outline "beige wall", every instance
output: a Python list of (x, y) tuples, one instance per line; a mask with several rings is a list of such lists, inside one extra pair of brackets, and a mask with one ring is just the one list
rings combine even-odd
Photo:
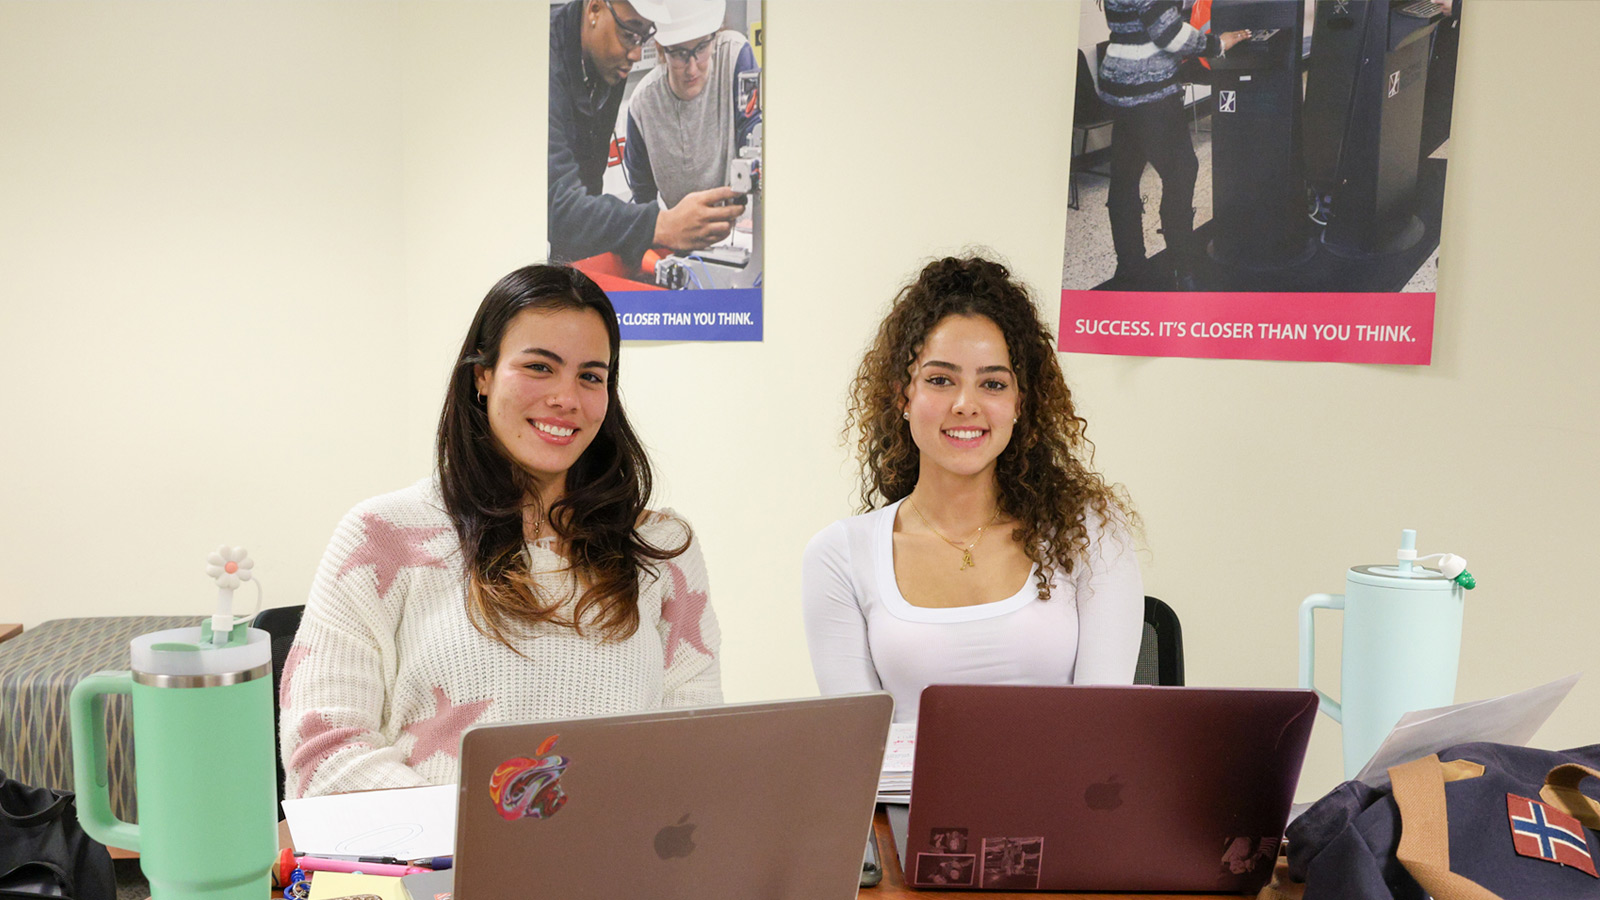
[[(331, 526), (354, 501), (422, 476), (445, 370), (477, 299), (500, 274), (543, 253), (544, 37), (540, 3), (163, 2), (0, 2), (0, 508), (0, 618), (29, 624), (58, 616), (205, 611), (210, 599), (200, 560), (219, 541), (249, 545), (275, 605), (302, 601)], [(1386, 558), (1402, 526), (1419, 528), (1424, 548), (1465, 554), (1483, 585), (1470, 596), (1459, 697), (1501, 694), (1581, 669), (1594, 633), (1587, 571), (1594, 544), (1597, 366), (1583, 341), (1600, 321), (1590, 285), (1597, 200), (1586, 31), (1555, 27), (1578, 3), (1475, 0), (1467, 17), (1447, 207), (1434, 366), (1421, 368), (1066, 356), (1104, 471), (1129, 487), (1147, 521), (1146, 585), (1183, 615), (1191, 684), (1288, 685), (1295, 679), (1295, 608), (1306, 593), (1339, 590), (1346, 566)], [(724, 636), (726, 691), (736, 701), (813, 693), (798, 612), (798, 552), (813, 531), (849, 511), (852, 471), (837, 437), (845, 385), (864, 340), (896, 286), (927, 256), (982, 243), (1008, 257), (1056, 317), (1077, 7), (1069, 2), (768, 2), (769, 271), (764, 344), (633, 344), (624, 353), (623, 392), (661, 472), (661, 499), (694, 520), (706, 544)], [(1600, 684), (1582, 683), (1538, 740), (1559, 747), (1600, 740)], [(1319, 724), (1301, 794), (1314, 797), (1338, 780), (1337, 728)]]

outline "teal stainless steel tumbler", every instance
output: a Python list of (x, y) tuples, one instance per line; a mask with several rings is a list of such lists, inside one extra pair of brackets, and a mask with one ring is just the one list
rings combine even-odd
[[(270, 894), (269, 871), (277, 851), (275, 741), (273, 722), (270, 636), (266, 632), (238, 625), (223, 642), (212, 642), (210, 624), (158, 632), (137, 637), (130, 643), (131, 671), (99, 672), (81, 681), (70, 698), (79, 817), (86, 832), (104, 844), (137, 851), (154, 900), (265, 900)], [(102, 698), (111, 693), (131, 694), (138, 824), (118, 820), (110, 810)]]
[[(1415, 555), (1415, 531), (1405, 530), (1395, 564), (1354, 566), (1347, 572), (1345, 594), (1315, 594), (1305, 598), (1300, 609), (1300, 687), (1315, 689), (1314, 666), (1315, 633), (1313, 612), (1317, 609), (1343, 610), (1339, 701), (1318, 689), (1321, 711), (1341, 724), (1345, 778), (1354, 778), (1373, 756), (1399, 720), (1407, 712), (1448, 706), (1454, 702), (1461, 646), (1465, 590), (1476, 585), (1461, 558), (1451, 554)], [(1436, 560), (1437, 570), (1419, 564)]]

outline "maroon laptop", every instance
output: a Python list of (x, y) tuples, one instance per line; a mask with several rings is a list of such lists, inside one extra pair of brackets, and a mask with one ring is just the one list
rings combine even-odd
[(1317, 709), (1317, 697), (1309, 690), (1088, 686), (934, 685), (921, 694), (909, 822), (900, 808), (890, 808), (906, 882), (913, 887), (1006, 890), (1257, 892), (1271, 874)]

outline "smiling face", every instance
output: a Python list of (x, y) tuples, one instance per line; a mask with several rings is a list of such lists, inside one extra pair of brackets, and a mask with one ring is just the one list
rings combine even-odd
[(610, 348), (608, 332), (599, 314), (592, 309), (523, 309), (506, 328), (493, 369), (476, 366), (475, 381), (478, 392), (484, 395), (491, 430), (504, 455), (535, 478), (547, 500), (553, 500), (551, 489), (564, 490), (566, 474), (589, 446), (605, 419), (609, 404)]
[(920, 454), (920, 465), (924, 478), (937, 470), (960, 476), (992, 475), (998, 457), (1010, 441), (1019, 406), (1017, 382), (1002, 331), (993, 321), (983, 316), (948, 315), (929, 331), (910, 373), (911, 379), (905, 394), (911, 434)]

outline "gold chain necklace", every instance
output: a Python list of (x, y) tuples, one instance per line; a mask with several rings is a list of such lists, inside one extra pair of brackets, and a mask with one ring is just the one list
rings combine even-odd
[(962, 551), (963, 561), (959, 571), (963, 571), (976, 565), (972, 557), (972, 550), (981, 539), (985, 529), (996, 522), (1000, 516), (1000, 511), (998, 507), (990, 521), (979, 527), (972, 541), (964, 547), (956, 541), (952, 540), (937, 529), (921, 511), (913, 499), (908, 495), (907, 500), (913, 511), (934, 534), (956, 549)]

